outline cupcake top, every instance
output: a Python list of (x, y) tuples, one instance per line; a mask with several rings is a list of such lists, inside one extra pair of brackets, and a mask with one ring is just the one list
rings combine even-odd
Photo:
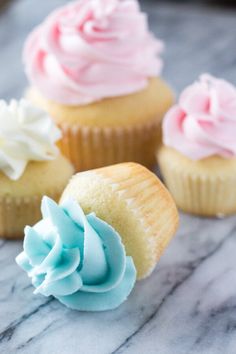
[(21, 177), (29, 161), (41, 161), (54, 159), (58, 155), (58, 150), (55, 144), (61, 137), (61, 133), (47, 114), (43, 111), (33, 106), (27, 101), (23, 99), (19, 101), (13, 100), (8, 104), (2, 100), (0, 102), (0, 170), (12, 180), (16, 180)]
[(70, 308), (87, 311), (101, 311), (115, 308), (125, 301), (132, 289), (136, 279), (136, 271), (132, 258), (127, 256), (119, 234), (109, 225), (100, 219), (93, 213), (86, 216), (76, 201), (72, 199), (67, 199), (59, 206), (51, 199), (44, 197), (42, 203), (42, 211), (43, 219), (34, 226), (25, 228), (24, 251), (15, 259), (22, 269), (27, 272), (37, 293), (47, 296), (53, 296)]
[(26, 42), (23, 55), (26, 73), (31, 83), (47, 98), (59, 103), (67, 105), (83, 105), (106, 98), (129, 94), (144, 89), (148, 84), (148, 78), (159, 75), (162, 68), (162, 61), (159, 56), (163, 48), (162, 42), (154, 38), (153, 34), (149, 32), (146, 14), (142, 13), (136, 0), (78, 0), (58, 9), (48, 16), (45, 21), (30, 34)]
[(180, 96), (178, 103), (166, 114), (163, 125), (163, 138), (164, 144), (175, 149), (194, 161), (216, 155), (226, 158), (236, 157), (236, 88), (231, 84), (224, 80), (216, 78), (207, 74), (205, 74), (200, 77), (199, 81), (186, 88)]

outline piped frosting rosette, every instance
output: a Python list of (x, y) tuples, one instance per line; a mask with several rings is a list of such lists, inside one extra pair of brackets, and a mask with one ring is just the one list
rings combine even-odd
[(100, 219), (93, 213), (86, 216), (77, 202), (72, 199), (65, 200), (60, 206), (51, 199), (44, 197), (42, 203), (42, 220), (32, 227), (25, 227), (24, 251), (15, 259), (19, 266), (27, 272), (37, 293), (47, 296), (51, 295), (67, 306), (73, 309), (87, 311), (101, 311), (116, 308), (128, 297), (134, 285), (136, 278), (136, 271), (132, 258), (127, 256), (119, 234), (109, 225)]
[(216, 78), (208, 74), (203, 74), (198, 81), (186, 88), (180, 96), (179, 101), (167, 114), (164, 120), (163, 127), (163, 136), (164, 144), (175, 149), (192, 160), (198, 160), (206, 158), (210, 156), (217, 155), (226, 158), (231, 158), (236, 156), (236, 88), (230, 83), (222, 79)]
[(21, 98), (20, 102), (12, 99), (8, 105), (4, 100), (0, 100), (0, 170), (12, 180), (17, 180), (22, 176), (29, 161), (45, 161), (55, 159), (59, 152), (56, 143), (61, 137), (61, 132), (45, 111), (35, 107), (29, 102)]
[(79, 105), (86, 104), (106, 98), (129, 94), (144, 89), (148, 84), (148, 78), (159, 75), (162, 69), (162, 61), (160, 57), (163, 47), (163, 43), (154, 37), (148, 28), (147, 16), (141, 11), (137, 0), (81, 0), (72, 2), (52, 12), (29, 36), (25, 44), (24, 55), (25, 70), (30, 81), (46, 98), (65, 105)]

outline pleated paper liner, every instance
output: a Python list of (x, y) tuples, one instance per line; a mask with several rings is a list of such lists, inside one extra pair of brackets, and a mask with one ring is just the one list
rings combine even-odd
[(159, 165), (166, 184), (179, 208), (188, 213), (204, 216), (222, 216), (236, 213), (236, 159), (226, 159), (214, 156), (201, 161), (193, 161), (183, 156), (175, 150), (166, 147), (162, 147), (158, 154)]
[(95, 212), (97, 216), (104, 220), (114, 227), (120, 234), (124, 242), (127, 254), (133, 257), (137, 270), (138, 278), (143, 278), (149, 275), (155, 266), (161, 255), (172, 238), (176, 230), (178, 223), (178, 214), (174, 203), (169, 193), (156, 176), (144, 167), (138, 164), (132, 163), (124, 163), (86, 172), (78, 173), (70, 182), (63, 194), (62, 199), (69, 196), (77, 199), (86, 213)]
[(59, 147), (63, 154), (71, 160), (77, 171), (82, 171), (97, 168), (122, 162), (134, 161), (142, 164), (150, 168), (155, 164), (155, 152), (160, 142), (161, 130), (161, 125), (160, 118), (159, 118), (148, 123), (135, 126), (125, 127), (94, 127), (75, 125), (71, 126), (66, 124), (60, 124), (63, 134), (63, 138), (59, 143)]
[[(42, 196), (22, 197), (12, 197), (9, 196), (5, 197), (0, 197), (0, 237), (8, 239), (22, 239), (24, 235), (24, 229), (26, 225), (32, 226), (41, 219), (41, 204)], [(50, 195), (54, 200), (58, 200), (60, 196), (59, 193), (51, 193)]]

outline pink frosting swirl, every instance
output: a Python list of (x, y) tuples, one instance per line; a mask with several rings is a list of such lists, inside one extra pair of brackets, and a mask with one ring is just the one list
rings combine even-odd
[(143, 89), (148, 83), (148, 78), (161, 74), (162, 62), (159, 56), (163, 48), (162, 42), (154, 38), (148, 29), (147, 16), (142, 13), (136, 0), (80, 0), (71, 3), (54, 11), (45, 21), (30, 34), (26, 42), (23, 56), (27, 75), (32, 84), (46, 97), (60, 103), (70, 105), (85, 104), (105, 98), (128, 94)]
[(218, 155), (227, 158), (236, 156), (236, 87), (225, 81), (205, 74), (200, 77), (199, 81), (186, 88), (181, 95), (178, 103), (169, 111), (165, 117), (163, 125), (163, 134), (164, 144), (177, 150), (194, 161), (214, 155)]

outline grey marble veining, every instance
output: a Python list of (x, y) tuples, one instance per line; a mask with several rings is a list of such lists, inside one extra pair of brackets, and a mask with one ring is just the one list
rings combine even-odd
[(117, 310), (101, 313), (81, 313), (69, 310), (53, 299), (33, 295), (27, 276), (15, 265), (14, 258), (21, 248), (21, 243), (1, 241), (0, 264), (1, 268), (0, 277), (1, 290), (0, 299), (0, 353), (7, 353), (117, 353), (159, 353), (163, 354), (188, 353), (235, 353), (236, 307), (236, 263), (235, 259), (236, 249), (236, 216), (220, 220), (209, 220), (182, 215), (180, 229), (152, 276), (146, 280), (138, 283), (128, 300)]
[[(15, 264), (14, 258), (21, 251), (22, 243), (0, 240), (0, 353), (45, 354), (112, 354), (129, 353), (136, 354), (203, 354), (236, 354), (236, 216), (223, 219), (207, 219), (194, 217), (182, 214), (179, 231), (151, 277), (137, 284), (128, 301), (116, 310), (103, 313), (81, 313), (70, 310), (51, 298), (33, 295), (33, 290), (27, 277)], [(202, 72), (207, 71), (230, 80), (236, 84), (236, 52), (235, 47), (236, 13), (226, 10), (193, 7), (187, 4), (177, 6), (169, 3), (144, 2), (143, 7), (149, 12), (152, 29), (167, 42), (164, 76), (178, 92), (188, 83), (192, 81)], [(60, 0), (41, 1), (31, 0), (19, 0), (13, 2), (0, 16), (0, 78), (0, 96), (7, 99), (13, 96), (19, 97), (26, 84), (20, 58), (23, 41), (28, 31), (44, 17), (50, 9), (65, 2)]]

